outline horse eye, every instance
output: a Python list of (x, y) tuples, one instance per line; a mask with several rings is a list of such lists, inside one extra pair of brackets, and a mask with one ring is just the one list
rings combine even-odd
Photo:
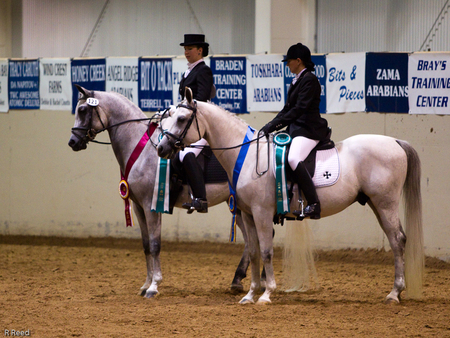
[(177, 118), (177, 122), (180, 123), (184, 123), (186, 121), (186, 117), (184, 116), (180, 116)]
[(80, 106), (78, 109), (78, 113), (83, 114), (85, 114), (87, 111), (87, 107), (85, 106)]

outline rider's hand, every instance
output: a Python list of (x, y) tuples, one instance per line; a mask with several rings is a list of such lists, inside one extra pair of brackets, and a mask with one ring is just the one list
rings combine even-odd
[(265, 136), (268, 137), (269, 133), (273, 131), (272, 124), (271, 122), (270, 122), (265, 125), (265, 126), (260, 129), (260, 132), (264, 133)]

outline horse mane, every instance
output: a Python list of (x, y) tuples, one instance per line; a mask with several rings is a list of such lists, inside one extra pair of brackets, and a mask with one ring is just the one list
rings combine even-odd
[(235, 113), (230, 112), (222, 107), (214, 103), (210, 102), (205, 102), (197, 101), (197, 107), (199, 103), (200, 105), (200, 107), (205, 104), (211, 106), (215, 109), (227, 114), (238, 121), (246, 126), (248, 126), (248, 124), (246, 121), (242, 119)]
[(121, 111), (126, 112), (130, 110), (131, 109), (141, 114), (145, 114), (140, 107), (126, 97), (120, 93), (111, 91), (105, 92), (107, 91), (96, 91), (95, 93), (101, 98), (105, 99), (109, 98), (110, 105), (110, 109), (112, 109), (116, 111)]

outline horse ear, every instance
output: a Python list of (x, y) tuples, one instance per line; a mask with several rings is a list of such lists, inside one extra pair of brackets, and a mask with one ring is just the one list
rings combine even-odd
[(191, 104), (193, 100), (193, 94), (191, 88), (187, 87), (185, 89), (185, 97), (187, 100), (189, 104)]
[(83, 96), (83, 98), (87, 98), (91, 96), (92, 96), (91, 92), (88, 90), (82, 87), (77, 84), (74, 84), (74, 85), (77, 89)]

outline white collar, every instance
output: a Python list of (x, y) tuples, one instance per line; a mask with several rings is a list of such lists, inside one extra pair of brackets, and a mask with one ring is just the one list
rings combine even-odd
[(195, 66), (204, 61), (202, 57), (201, 59), (193, 63), (188, 63), (187, 66), (188, 64), (188, 69), (184, 74), (184, 78), (186, 78)]
[(294, 85), (297, 81), (301, 75), (306, 69), (305, 67), (301, 72), (296, 75), (292, 82), (292, 85)]

